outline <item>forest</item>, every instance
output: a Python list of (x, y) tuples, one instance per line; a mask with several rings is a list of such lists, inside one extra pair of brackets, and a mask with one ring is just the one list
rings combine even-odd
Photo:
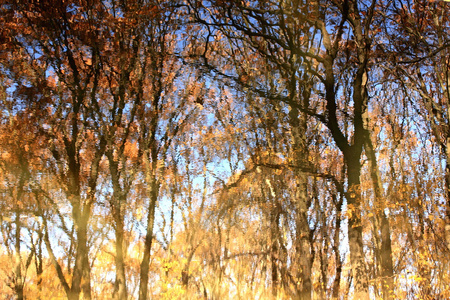
[(0, 0), (0, 294), (2, 299), (140, 299), (450, 299), (450, 2), (427, 0)]

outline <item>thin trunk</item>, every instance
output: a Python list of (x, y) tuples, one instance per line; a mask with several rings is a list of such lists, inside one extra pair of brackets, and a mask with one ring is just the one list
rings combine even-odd
[[(423, 192), (424, 189), (421, 180), (422, 173), (416, 172), (414, 174), (414, 186), (416, 190), (417, 197), (414, 210), (417, 215), (418, 219), (417, 221), (419, 229), (414, 232), (415, 234), (414, 238), (417, 246), (417, 250), (419, 254), (415, 257), (417, 265), (417, 269), (420, 280), (418, 283), (420, 298), (431, 299), (432, 291), (431, 285), (432, 277), (431, 268), (429, 260), (429, 247), (426, 232), (427, 228), (425, 212), (423, 199), (425, 199)], [(413, 154), (409, 153), (407, 154), (411, 155)]]
[(450, 250), (450, 135), (446, 140), (446, 147), (445, 151), (446, 157), (445, 180), (446, 188), (446, 206), (445, 233), (445, 237), (447, 245), (448, 250)]
[(288, 267), (287, 268), (288, 262), (288, 256), (286, 247), (284, 244), (284, 240), (280, 233), (279, 238), (279, 250), (278, 254), (279, 270), (280, 285), (279, 283), (280, 288), (283, 287), (287, 288), (289, 284)]
[(216, 248), (216, 251), (215, 256), (217, 256), (213, 258), (214, 267), (213, 270), (213, 274), (218, 274), (215, 279), (214, 282), (212, 290), (213, 299), (220, 299), (221, 292), (222, 272), (222, 245), (223, 243), (221, 226), (220, 221), (221, 218), (217, 218), (216, 224), (218, 240), (218, 244)]
[[(201, 244), (202, 243), (198, 243), (197, 245), (190, 250), (186, 263), (181, 273), (181, 279), (183, 287), (184, 288), (187, 293), (188, 291), (190, 275), (190, 265), (194, 256), (196, 251)], [(188, 293), (185, 295), (189, 295)]]
[(114, 209), (115, 232), (116, 242), (115, 240), (116, 254), (115, 260), (116, 268), (116, 278), (115, 285), (114, 298), (118, 300), (122, 300), (127, 299), (126, 276), (125, 269), (125, 265), (124, 258), (125, 260), (124, 241), (124, 225), (123, 214), (121, 206), (121, 202), (120, 200), (115, 203), (116, 205)]
[(275, 300), (277, 298), (278, 290), (278, 279), (277, 264), (277, 260), (276, 255), (277, 249), (276, 242), (274, 242), (272, 243), (271, 254), (271, 270), (272, 290), (272, 295)]
[(38, 295), (37, 299), (39, 300), (41, 299), (42, 285), (43, 264), (42, 248), (43, 236), (43, 228), (41, 227), (38, 232), (39, 236), (37, 242), (37, 247), (35, 250), (35, 263), (37, 282)]
[(336, 199), (334, 199), (336, 204), (336, 217), (335, 230), (333, 246), (334, 255), (335, 263), (335, 270), (336, 274), (333, 282), (332, 295), (332, 299), (338, 299), (340, 294), (340, 287), (342, 271), (342, 264), (340, 254), (340, 240), (341, 218), (342, 206), (343, 204), (342, 195), (338, 195), (339, 199), (336, 203)]
[(44, 240), (46, 247), (48, 253), (50, 257), (50, 259), (56, 270), (56, 273), (59, 280), (69, 300), (73, 299), (77, 299), (72, 295), (71, 290), (66, 280), (61, 267), (59, 264), (57, 259), (51, 246), (50, 240), (48, 234), (48, 226), (47, 221), (44, 217), (43, 220), (45, 233), (44, 234)]
[(278, 270), (277, 266), (278, 246), (277, 244), (279, 239), (278, 221), (279, 217), (278, 206), (279, 205), (275, 204), (275, 208), (271, 211), (270, 215), (271, 229), (271, 250), (270, 257), (271, 269), (272, 291), (272, 295), (275, 300), (278, 293)]
[(326, 299), (326, 293), (327, 287), (329, 280), (329, 248), (331, 244), (331, 238), (329, 235), (329, 229), (327, 225), (326, 227), (328, 216), (326, 206), (321, 205), (319, 198), (319, 194), (317, 180), (318, 179), (314, 178), (313, 183), (313, 198), (315, 202), (314, 206), (318, 208), (317, 218), (321, 224), (319, 234), (318, 243), (314, 240), (312, 240), (312, 245), (317, 244), (319, 249), (320, 274), (320, 278), (319, 287), (316, 293), (316, 299)]
[[(320, 286), (317, 292), (316, 291), (317, 297), (316, 295), (317, 299), (326, 299), (325, 293), (327, 282), (327, 272), (328, 268), (327, 257), (327, 249), (326, 244), (324, 248), (323, 245), (323, 238), (321, 242), (320, 240), (319, 258), (320, 262)], [(326, 243), (329, 241), (325, 241), (325, 244)]]
[[(20, 209), (16, 209), (15, 216), (15, 276), (14, 289), (17, 299), (20, 300), (24, 299), (23, 288), (24, 284), (22, 274), (22, 269), (21, 246), (20, 248), (21, 243), (20, 239), (21, 233), (20, 214)], [(22, 186), (19, 187), (22, 188)]]
[[(14, 269), (15, 273), (14, 280), (14, 289), (17, 299), (24, 299), (24, 281), (25, 279), (22, 273), (22, 262), (23, 264), (21, 253), (21, 220), (20, 222), (21, 214), (21, 210), (18, 205), (15, 210), (15, 265)], [(28, 163), (21, 157), (19, 161), (21, 168), (21, 172), (17, 188), (17, 201), (23, 201), (22, 198), (26, 181), (29, 176)]]

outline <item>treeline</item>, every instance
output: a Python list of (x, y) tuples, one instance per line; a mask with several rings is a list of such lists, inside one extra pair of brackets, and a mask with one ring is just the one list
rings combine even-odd
[(111, 1), (1, 0), (0, 5), (0, 225), (0, 294), (7, 299), (445, 299), (450, 298), (450, 88), (450, 5), (443, 1), (414, 0), (208, 1)]

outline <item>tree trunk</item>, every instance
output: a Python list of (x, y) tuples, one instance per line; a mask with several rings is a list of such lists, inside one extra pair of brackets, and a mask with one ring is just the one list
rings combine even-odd
[(125, 244), (124, 233), (124, 216), (123, 207), (127, 199), (128, 189), (124, 188), (120, 185), (120, 177), (118, 169), (118, 163), (114, 160), (113, 151), (107, 151), (106, 155), (109, 161), (112, 185), (113, 185), (113, 197), (111, 201), (112, 213), (114, 222), (115, 236), (115, 255), (116, 276), (115, 280), (113, 298), (119, 300), (127, 299), (127, 293), (126, 278), (125, 265), (126, 249), (124, 249)]
[(335, 232), (334, 237), (333, 248), (335, 260), (335, 270), (336, 274), (333, 282), (332, 295), (332, 299), (338, 299), (340, 294), (340, 287), (342, 271), (342, 264), (340, 254), (340, 238), (341, 220), (341, 216), (343, 200), (343, 195), (338, 195), (333, 197), (339, 197), (339, 202), (335, 198), (336, 214)]
[(300, 279), (301, 283), (298, 287), (298, 299), (305, 300), (311, 299), (312, 287), (311, 275), (312, 265), (311, 253), (310, 234), (310, 230), (307, 217), (307, 208), (306, 187), (307, 189), (306, 177), (299, 175), (296, 180), (297, 186), (296, 196), (297, 206), (297, 233), (296, 231), (297, 239), (297, 246), (300, 274)]
[(348, 218), (348, 234), (350, 253), (350, 260), (352, 271), (354, 286), (354, 299), (370, 299), (368, 289), (368, 281), (364, 257), (362, 231), (361, 216), (361, 203), (360, 180), (360, 174), (361, 168), (360, 159), (360, 155), (356, 154), (350, 159), (346, 159), (348, 174), (348, 185), (349, 187), (347, 200)]
[[(21, 236), (20, 230), (21, 231), (20, 217), (21, 213), (19, 207), (15, 213), (15, 275), (14, 289), (17, 299), (20, 300), (24, 299), (23, 288), (24, 285), (22, 273), (22, 268), (21, 249), (20, 245), (22, 244), (20, 240)], [(22, 187), (20, 184), (19, 186), (21, 189)], [(19, 190), (19, 194), (21, 194), (20, 192)]]
[(392, 252), (389, 220), (384, 211), (386, 207), (377, 163), (375, 154), (368, 130), (366, 130), (366, 137), (365, 150), (370, 163), (370, 174), (372, 179), (375, 198), (374, 202), (375, 210), (375, 214), (378, 222), (376, 223), (380, 224), (379, 233), (377, 232), (374, 234), (380, 234), (381, 244), (379, 251), (380, 251), (380, 262), (381, 280), (383, 295), (383, 299), (393, 299), (393, 291), (394, 285), (393, 274), (394, 276), (392, 257)]
[(155, 210), (158, 196), (159, 192), (159, 185), (154, 175), (152, 175), (150, 186), (151, 186), (150, 195), (150, 202), (148, 210), (147, 221), (147, 227), (145, 239), (144, 243), (144, 247), (143, 258), (140, 265), (140, 273), (139, 296), (139, 300), (147, 300), (148, 289), (149, 267), (151, 247), (152, 247), (153, 233), (155, 214)]
[(446, 208), (445, 237), (448, 250), (450, 251), (450, 135), (446, 140), (446, 152), (445, 150), (446, 158), (445, 180), (446, 188)]
[(114, 208), (115, 230), (116, 242), (115, 240), (116, 252), (115, 262), (116, 264), (116, 271), (115, 292), (114, 290), (115, 299), (119, 300), (123, 300), (127, 299), (126, 276), (125, 269), (125, 265), (124, 258), (125, 260), (124, 241), (124, 222), (122, 213), (121, 204), (120, 200), (115, 203), (116, 207)]
[(278, 226), (279, 214), (279, 206), (276, 202), (276, 199), (273, 199), (274, 203), (273, 204), (273, 208), (270, 213), (271, 233), (271, 250), (270, 255), (271, 271), (272, 291), (272, 295), (275, 300), (277, 298), (278, 290), (278, 269), (277, 265), (278, 265), (277, 261), (278, 251), (279, 232)]
[(75, 212), (74, 215), (74, 219), (76, 228), (77, 242), (77, 246), (75, 259), (75, 263), (73, 271), (72, 284), (68, 297), (71, 300), (79, 300), (81, 292), (83, 292), (83, 299), (91, 299), (90, 276), (90, 267), (88, 258), (89, 252), (87, 245), (87, 225), (89, 217), (89, 212), (83, 213), (79, 207), (74, 208)]
[(43, 238), (43, 230), (41, 226), (38, 233), (39, 235), (37, 243), (37, 247), (35, 250), (35, 263), (36, 271), (37, 283), (38, 295), (37, 299), (39, 300), (41, 299), (42, 287), (43, 264), (42, 246)]
[[(298, 299), (307, 300), (311, 299), (312, 295), (312, 282), (311, 278), (312, 272), (311, 246), (310, 241), (310, 229), (307, 216), (308, 207), (307, 184), (307, 177), (299, 170), (295, 170), (296, 176), (295, 180), (296, 182), (295, 198), (296, 210), (296, 248), (298, 261), (299, 275), (299, 285), (297, 288), (297, 293)], [(291, 108), (289, 114), (291, 126), (292, 138), (292, 146), (294, 165), (301, 166), (307, 161), (306, 156), (306, 115), (300, 116), (297, 108)]]
[(393, 299), (394, 285), (394, 275), (392, 257), (392, 250), (390, 234), (391, 231), (389, 221), (384, 211), (380, 214), (381, 234), (381, 269), (383, 295), (383, 299)]

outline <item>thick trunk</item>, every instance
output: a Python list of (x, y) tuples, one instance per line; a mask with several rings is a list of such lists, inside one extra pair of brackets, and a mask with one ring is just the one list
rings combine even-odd
[[(343, 154), (347, 176), (348, 189), (346, 197), (347, 199), (348, 223), (348, 234), (350, 254), (350, 262), (352, 271), (354, 290), (354, 299), (370, 299), (368, 287), (369, 287), (365, 265), (363, 245), (361, 215), (361, 200), (360, 181), (361, 165), (360, 161), (364, 139), (364, 119), (362, 115), (366, 113), (368, 97), (366, 87), (367, 81), (366, 64), (363, 58), (360, 58), (361, 64), (356, 74), (354, 81), (352, 85), (353, 91), (354, 114), (352, 121), (354, 127), (353, 134), (353, 143), (349, 144), (348, 139), (344, 133), (340, 128), (337, 116), (338, 108), (336, 101), (334, 70), (333, 71), (334, 59), (332, 56), (327, 56), (324, 64), (326, 76), (325, 87), (326, 91), (327, 115), (328, 119), (326, 124), (331, 133), (336, 144)], [(331, 44), (327, 47), (332, 51)]]
[(390, 233), (390, 225), (388, 219), (383, 211), (380, 215), (381, 233), (381, 251), (380, 255), (381, 261), (381, 273), (382, 279), (383, 299), (393, 299), (394, 280), (393, 275), (394, 275), (393, 268), (392, 255), (392, 251)]
[[(347, 166), (348, 190), (347, 200), (348, 216), (348, 230), (350, 254), (350, 258), (353, 276), (354, 290), (354, 299), (370, 299), (369, 294), (369, 285), (364, 256), (362, 227), (361, 212), (362, 203), (360, 182), (361, 168), (361, 158), (363, 147), (365, 140), (365, 134), (368, 123), (368, 96), (367, 85), (369, 77), (367, 71), (368, 54), (367, 51), (370, 47), (364, 39), (361, 22), (354, 25), (355, 38), (360, 47), (357, 48), (358, 66), (352, 85), (353, 89), (352, 97), (354, 114), (353, 121), (354, 130), (353, 135), (353, 144), (342, 148), (345, 162)], [(357, 12), (358, 8), (356, 4), (353, 8)]]
[(144, 243), (144, 249), (143, 258), (140, 265), (140, 273), (139, 296), (139, 300), (147, 300), (148, 289), (149, 267), (151, 247), (152, 247), (153, 233), (155, 214), (155, 209), (159, 191), (159, 187), (156, 178), (152, 178), (150, 196), (150, 202), (148, 210), (147, 221), (147, 226), (146, 235)]
[(80, 169), (81, 171), (79, 149), (77, 149), (77, 140), (79, 133), (77, 114), (79, 111), (79, 104), (82, 103), (82, 96), (79, 96), (78, 101), (74, 107), (74, 115), (71, 120), (72, 126), (72, 130), (71, 139), (64, 136), (65, 149), (67, 154), (69, 178), (68, 189), (69, 190), (68, 197), (72, 205), (72, 215), (75, 227), (76, 237), (76, 245), (75, 264), (73, 269), (72, 284), (69, 290), (68, 295), (69, 300), (78, 300), (82, 291), (85, 299), (91, 299), (90, 290), (90, 267), (88, 259), (87, 234), (88, 222), (90, 215), (90, 206), (82, 204), (81, 190)]
[(73, 270), (72, 285), (69, 292), (68, 297), (71, 300), (79, 300), (81, 292), (83, 292), (83, 299), (91, 299), (90, 276), (90, 267), (88, 257), (89, 251), (87, 244), (87, 222), (89, 218), (89, 213), (82, 213), (80, 209), (76, 208), (77, 212), (74, 216), (74, 219), (76, 223), (77, 247), (76, 252), (74, 269)]
[[(294, 203), (296, 204), (296, 243), (298, 263), (299, 283), (297, 287), (297, 293), (298, 299), (307, 300), (311, 299), (312, 295), (312, 282), (311, 278), (312, 266), (311, 252), (310, 233), (310, 229), (307, 216), (308, 207), (307, 184), (307, 176), (300, 171), (296, 171), (296, 186)], [(307, 160), (306, 141), (305, 132), (306, 134), (306, 116), (300, 116), (297, 109), (291, 107), (290, 116), (291, 127), (294, 165), (303, 166)]]
[(82, 259), (83, 263), (82, 276), (81, 289), (83, 293), (83, 299), (86, 300), (90, 300), (91, 298), (91, 278), (89, 258), (89, 248), (87, 244), (87, 229), (84, 233), (85, 238), (85, 242), (83, 245)]
[(363, 245), (361, 215), (361, 204), (360, 177), (361, 165), (359, 160), (360, 155), (355, 155), (354, 157), (346, 160), (348, 173), (348, 184), (349, 188), (347, 200), (348, 218), (348, 234), (350, 253), (350, 260), (352, 271), (354, 287), (354, 299), (370, 299), (368, 289), (368, 280), (365, 263)]
[(340, 129), (336, 114), (337, 108), (335, 100), (334, 83), (334, 77), (331, 66), (327, 75), (326, 93), (328, 113), (329, 120), (327, 125), (331, 132), (334, 140), (344, 156), (345, 167), (347, 171), (347, 176), (348, 188), (347, 195), (348, 227), (348, 233), (350, 256), (350, 262), (352, 270), (354, 290), (354, 299), (369, 299), (368, 279), (365, 267), (362, 232), (361, 213), (361, 200), (360, 181), (361, 165), (360, 161), (364, 139), (363, 135), (364, 131), (362, 115), (367, 107), (367, 93), (363, 86), (367, 83), (362, 79), (363, 75), (359, 72), (353, 86), (354, 90), (353, 100), (355, 104), (354, 115), (354, 129), (353, 144), (349, 144), (347, 139)]
[(125, 270), (125, 260), (126, 254), (124, 234), (124, 216), (123, 207), (126, 202), (127, 191), (120, 185), (120, 179), (118, 169), (118, 165), (113, 158), (112, 152), (107, 153), (110, 164), (110, 169), (113, 187), (113, 198), (111, 202), (113, 219), (114, 219), (115, 238), (115, 260), (116, 274), (113, 297), (114, 299), (121, 300), (127, 299), (126, 273)]
[(383, 299), (393, 299), (393, 289), (394, 287), (392, 253), (389, 218), (386, 215), (385, 210), (386, 206), (383, 193), (379, 171), (372, 143), (370, 139), (369, 133), (367, 130), (366, 139), (365, 150), (370, 163), (370, 173), (372, 180), (374, 189), (375, 199), (374, 203), (375, 209), (375, 213), (380, 229), (379, 227), (380, 232), (374, 233), (380, 235), (381, 244), (379, 249), (380, 255), (380, 272), (383, 295)]
[(296, 194), (296, 199), (298, 202), (298, 210), (297, 215), (298, 219), (297, 224), (297, 245), (299, 264), (300, 278), (300, 283), (298, 287), (298, 299), (306, 300), (311, 299), (312, 288), (311, 277), (311, 272), (312, 266), (310, 236), (310, 230), (307, 218), (306, 187), (306, 180), (301, 180), (306, 178), (298, 179), (297, 178), (298, 190)]
[[(121, 174), (124, 178), (124, 173), (119, 171), (119, 160), (114, 157), (113, 147), (111, 146), (110, 150), (105, 152), (109, 162), (109, 169), (111, 176), (111, 181), (113, 188), (113, 196), (111, 200), (112, 214), (114, 223), (115, 237), (115, 258), (116, 276), (114, 286), (113, 299), (119, 300), (123, 300), (127, 299), (127, 290), (125, 264), (126, 251), (124, 233), (125, 235), (124, 224), (124, 209), (127, 199), (129, 189), (123, 184), (121, 186)], [(124, 156), (123, 150), (119, 150), (117, 154), (120, 159)], [(111, 139), (107, 142), (111, 145), (114, 145), (114, 141)], [(113, 131), (110, 136), (114, 136)]]

